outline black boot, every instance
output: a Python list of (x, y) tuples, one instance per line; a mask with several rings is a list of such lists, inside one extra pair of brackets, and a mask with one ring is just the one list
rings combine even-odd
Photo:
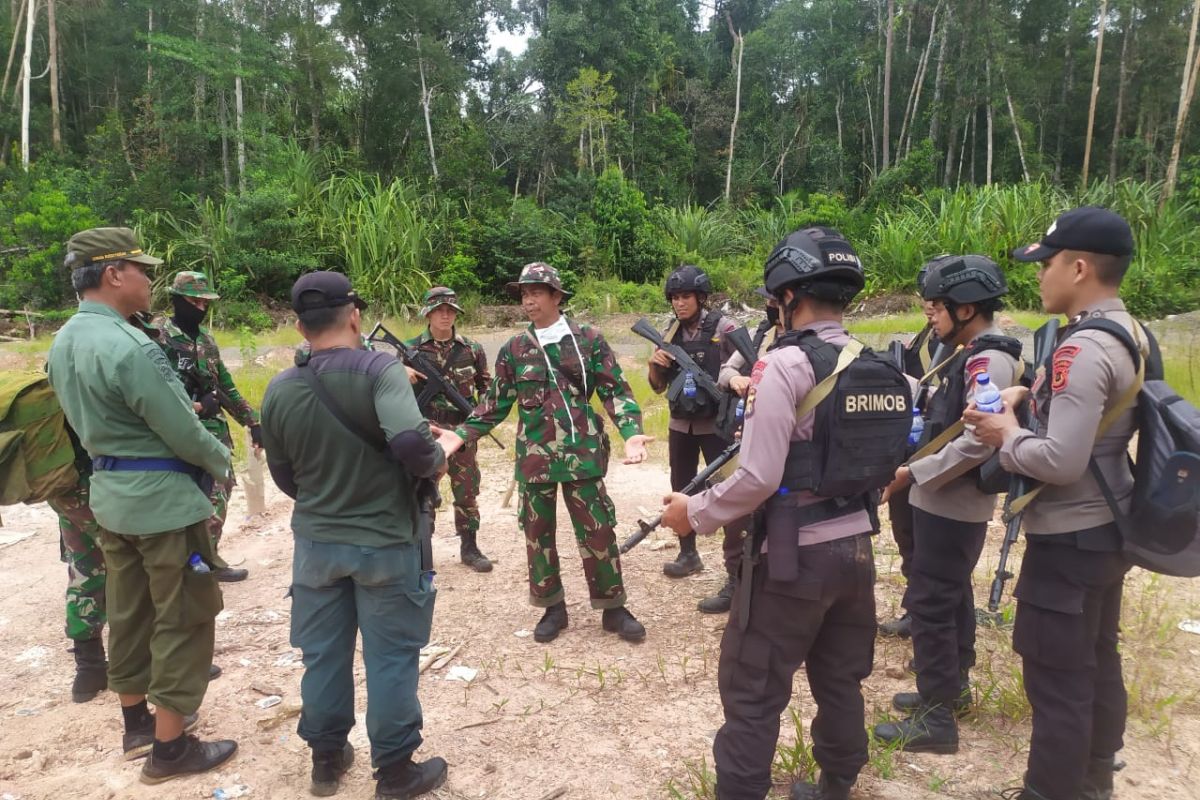
[(140, 778), (143, 783), (156, 784), (178, 777), (208, 771), (227, 761), (237, 751), (237, 743), (232, 740), (221, 740), (210, 742), (201, 741), (195, 736), (185, 734), (185, 742), (182, 754), (174, 759), (155, 758), (152, 751), (143, 766)]
[(1004, 800), (1051, 800), (1032, 787), (1027, 782), (1021, 787), (1016, 787), (1005, 789), (1000, 792), (1000, 797)]
[(534, 629), (534, 641), (541, 643), (546, 643), (556, 639), (560, 632), (568, 627), (568, 616), (564, 600), (547, 608), (543, 616)]
[(1113, 784), (1114, 762), (1112, 757), (1103, 758), (1092, 757), (1089, 762), (1084, 784), (1078, 800), (1110, 800), (1113, 796)]
[(803, 782), (793, 784), (789, 793), (789, 800), (849, 800), (851, 789), (855, 782), (855, 778), (847, 778), (831, 775), (823, 771), (817, 784)]
[(312, 755), (313, 764), (311, 776), (310, 793), (316, 796), (331, 796), (337, 793), (341, 776), (349, 770), (354, 760), (354, 748), (348, 741), (340, 750), (313, 750)]
[(680, 551), (675, 560), (664, 564), (663, 569), (664, 574), (673, 578), (681, 578), (702, 571), (703, 565), (696, 548), (695, 533), (680, 538)]
[(223, 567), (213, 571), (214, 577), (221, 582), (237, 582), (244, 581), (248, 576), (248, 570), (241, 568)]
[(462, 563), (477, 572), (484, 573), (492, 571), (493, 567), (491, 562), (478, 548), (475, 533), (462, 533), (460, 537), (460, 559)]
[(899, 638), (906, 639), (911, 637), (911, 630), (912, 622), (911, 615), (907, 612), (899, 618), (882, 623), (878, 627), (879, 635), (888, 638)]
[[(926, 704), (919, 692), (903, 692), (894, 694), (892, 704), (894, 709), (906, 714), (911, 714)], [(950, 705), (955, 716), (961, 718), (970, 713), (972, 700), (970, 685), (964, 685), (959, 696)]]
[[(132, 729), (127, 729), (122, 738), (123, 756), (124, 760), (134, 760), (148, 755), (151, 751), (155, 738), (155, 727), (154, 714), (146, 714), (145, 722)], [(198, 724), (198, 712), (184, 716), (183, 732), (187, 733), (193, 730)]]
[(76, 671), (71, 691), (73, 701), (77, 703), (87, 702), (95, 698), (99, 693), (107, 688), (107, 663), (102, 638), (98, 637), (92, 639), (76, 641), (72, 650), (75, 659)]
[(632, 642), (640, 642), (645, 639), (646, 633), (644, 626), (624, 607), (610, 609), (604, 609), (602, 617), (602, 626), (605, 631), (618, 633), (621, 639)]
[(419, 763), (412, 760), (410, 756), (399, 762), (388, 765), (376, 771), (374, 776), (378, 782), (375, 796), (377, 800), (407, 800), (438, 788), (445, 782), (448, 770), (447, 764), (444, 759), (437, 757)]
[(722, 588), (714, 596), (705, 598), (698, 603), (698, 609), (703, 613), (716, 614), (730, 612), (733, 597), (737, 584), (736, 578), (731, 574)]
[(957, 722), (949, 709), (941, 705), (920, 707), (904, 720), (879, 724), (874, 729), (875, 737), (888, 744), (899, 742), (901, 751), (918, 752), (944, 754), (958, 753), (958, 733)]

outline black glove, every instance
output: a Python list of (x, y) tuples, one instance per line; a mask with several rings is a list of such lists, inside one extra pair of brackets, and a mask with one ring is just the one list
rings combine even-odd
[(211, 419), (217, 417), (221, 411), (220, 401), (215, 390), (202, 395), (196, 400), (201, 407), (197, 415), (202, 419)]
[(250, 435), (253, 446), (261, 448), (263, 446), (261, 425), (255, 424), (250, 427), (249, 430)]

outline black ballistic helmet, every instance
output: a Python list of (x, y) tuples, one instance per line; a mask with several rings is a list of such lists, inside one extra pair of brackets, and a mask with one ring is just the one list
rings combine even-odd
[(682, 265), (668, 276), (665, 286), (665, 295), (669, 302), (673, 294), (685, 292), (693, 292), (707, 296), (713, 293), (711, 281), (705, 272), (695, 265)]
[(922, 299), (949, 301), (958, 305), (978, 303), (999, 298), (1007, 293), (1006, 281), (998, 265), (988, 257), (977, 255), (942, 255), (925, 264), (926, 275), (922, 288)]
[(848, 302), (864, 288), (865, 277), (860, 259), (850, 243), (835, 229), (817, 226), (796, 231), (790, 234), (773, 249), (764, 266), (764, 283), (767, 290), (778, 299), (785, 288), (790, 287), (821, 299)]

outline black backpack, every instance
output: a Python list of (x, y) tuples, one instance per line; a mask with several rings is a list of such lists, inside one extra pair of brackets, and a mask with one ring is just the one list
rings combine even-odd
[(1077, 329), (1097, 329), (1113, 335), (1127, 348), (1144, 379), (1137, 396), (1135, 412), (1138, 429), (1137, 455), (1132, 464), (1134, 487), (1128, 514), (1123, 513), (1093, 458), (1089, 467), (1113, 513), (1123, 538), (1123, 550), (1130, 562), (1151, 571), (1179, 577), (1200, 577), (1200, 411), (1177, 394), (1163, 378), (1161, 358), (1156, 340), (1143, 325), (1142, 330), (1150, 345), (1150, 356), (1143, 360), (1137, 343), (1125, 328), (1112, 320), (1097, 318), (1082, 322)]

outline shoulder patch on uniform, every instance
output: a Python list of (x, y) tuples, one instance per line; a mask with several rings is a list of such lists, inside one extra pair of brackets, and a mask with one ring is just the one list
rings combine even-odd
[(1081, 349), (1078, 345), (1063, 345), (1056, 349), (1053, 356), (1053, 369), (1051, 389), (1054, 394), (1063, 390), (1068, 386), (1070, 369), (1073, 362), (1078, 355)]
[(987, 372), (990, 364), (990, 356), (979, 356), (968, 361), (965, 366), (965, 371), (967, 375), (967, 380), (969, 385), (973, 385), (978, 377)]
[(761, 380), (768, 363), (765, 359), (760, 358), (755, 363), (752, 369), (751, 378), (752, 386), (756, 386)]

